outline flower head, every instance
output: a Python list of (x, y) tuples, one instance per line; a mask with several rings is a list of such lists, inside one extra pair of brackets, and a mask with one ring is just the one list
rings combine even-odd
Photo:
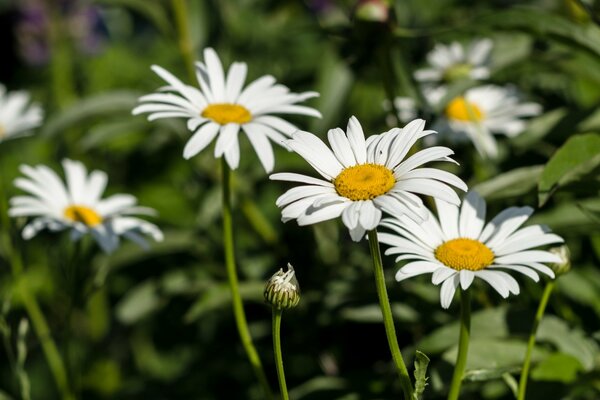
[(187, 118), (187, 128), (194, 133), (184, 148), (184, 158), (189, 159), (204, 149), (217, 137), (214, 155), (218, 158), (224, 156), (230, 167), (235, 170), (239, 165), (240, 153), (238, 134), (240, 129), (244, 131), (266, 171), (272, 171), (274, 164), (274, 155), (269, 139), (279, 144), (286, 140), (291, 133), (297, 130), (295, 126), (281, 118), (271, 115), (281, 113), (306, 115), (320, 117), (320, 113), (312, 108), (295, 104), (319, 95), (315, 92), (291, 93), (287, 87), (276, 83), (275, 78), (269, 75), (259, 78), (243, 88), (246, 77), (247, 64), (239, 62), (233, 63), (225, 75), (220, 59), (213, 49), (207, 47), (204, 51), (204, 63), (200, 62), (196, 63), (196, 76), (200, 88), (186, 85), (163, 68), (155, 65), (151, 67), (168, 85), (159, 92), (141, 97), (142, 104), (133, 110), (133, 114), (149, 113), (148, 120), (176, 117)]
[(428, 68), (420, 69), (415, 72), (415, 78), (419, 81), (425, 84), (440, 83), (447, 83), (463, 79), (480, 80), (486, 79), (490, 76), (489, 59), (493, 44), (490, 39), (479, 39), (472, 42), (466, 47), (457, 42), (453, 42), (448, 45), (441, 44), (437, 44), (431, 52), (427, 54), (427, 59), (430, 65)]
[(380, 241), (392, 247), (385, 251), (385, 255), (400, 254), (395, 261), (411, 260), (396, 273), (396, 280), (401, 281), (421, 274), (432, 273), (432, 284), (441, 285), (441, 304), (443, 308), (448, 308), (459, 284), (465, 290), (470, 286), (476, 276), (492, 286), (505, 299), (510, 293), (519, 294), (519, 284), (506, 270), (522, 273), (535, 281), (539, 280), (538, 271), (554, 278), (554, 271), (542, 263), (560, 262), (560, 257), (548, 251), (531, 249), (544, 245), (563, 242), (562, 238), (549, 232), (548, 228), (538, 225), (534, 225), (519, 229), (532, 213), (533, 209), (529, 207), (511, 207), (501, 212), (486, 225), (485, 223), (486, 203), (476, 192), (468, 192), (461, 207), (436, 199), (438, 218), (429, 212), (429, 218), (419, 225), (405, 216), (384, 219), (380, 225), (391, 229), (394, 233), (379, 233)]
[[(534, 103), (522, 103), (518, 95), (514, 89), (489, 85), (468, 89), (463, 95), (453, 98), (446, 104), (443, 116), (433, 125), (440, 133), (440, 139), (446, 138), (453, 142), (458, 142), (470, 140), (482, 156), (492, 158), (496, 157), (498, 152), (497, 144), (493, 134), (501, 134), (511, 137), (515, 137), (524, 131), (527, 122), (521, 118), (538, 115), (541, 111), (541, 105)], [(438, 104), (445, 95), (445, 89), (425, 92), (431, 104)]]
[(264, 292), (265, 300), (278, 309), (284, 309), (293, 308), (297, 306), (300, 300), (300, 289), (293, 266), (288, 263), (286, 273), (281, 269), (272, 276), (267, 283)]
[(32, 221), (23, 229), (22, 235), (24, 239), (30, 239), (43, 229), (58, 231), (71, 229), (71, 240), (77, 240), (89, 232), (105, 252), (110, 253), (119, 246), (119, 237), (123, 236), (145, 247), (146, 242), (141, 234), (150, 235), (155, 241), (161, 241), (164, 237), (158, 227), (135, 216), (137, 214), (153, 215), (154, 209), (137, 206), (137, 201), (134, 196), (126, 194), (116, 194), (104, 199), (101, 198), (107, 183), (107, 176), (104, 172), (95, 170), (88, 175), (85, 166), (79, 162), (66, 159), (62, 162), (66, 178), (66, 186), (54, 171), (43, 165), (34, 166), (23, 165), (19, 168), (26, 178), (17, 178), (14, 182), (15, 186), (29, 193), (30, 195), (13, 197), (10, 201), (11, 207), (8, 214), (12, 217), (33, 217)]
[(467, 189), (463, 181), (448, 172), (432, 168), (417, 168), (426, 163), (434, 161), (454, 161), (448, 157), (454, 153), (447, 147), (433, 147), (418, 152), (405, 160), (410, 149), (417, 140), (435, 132), (430, 130), (424, 130), (425, 120), (415, 120), (402, 129), (396, 128), (384, 133), (366, 139), (359, 121), (353, 116), (349, 121), (346, 134), (341, 128), (329, 130), (328, 137), (331, 149), (316, 136), (308, 132), (298, 131), (285, 143), (305, 159), (325, 180), (294, 173), (279, 173), (271, 175), (270, 179), (297, 182), (306, 184), (291, 189), (277, 199), (276, 205), (282, 208), (282, 221), (296, 219), (299, 225), (308, 225), (341, 216), (354, 241), (360, 241), (364, 236), (366, 230), (372, 230), (379, 224), (383, 211), (396, 215), (406, 215), (413, 220), (422, 221), (428, 214), (421, 200), (416, 194), (430, 195), (458, 205), (461, 201), (448, 184), (463, 190)]
[(24, 91), (19, 91), (7, 93), (5, 86), (0, 83), (0, 142), (4, 140), (28, 135), (30, 130), (40, 125), (43, 117), (43, 111), (37, 104), (30, 104), (30, 97), (28, 93)]

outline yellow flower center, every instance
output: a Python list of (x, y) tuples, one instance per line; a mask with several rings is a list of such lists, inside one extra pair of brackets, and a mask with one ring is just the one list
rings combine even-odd
[(75, 205), (67, 207), (64, 211), (64, 217), (74, 222), (79, 222), (89, 227), (92, 227), (100, 224), (103, 220), (101, 216), (97, 212), (92, 209), (85, 206)]
[(242, 106), (237, 104), (221, 103), (217, 103), (215, 104), (210, 104), (202, 111), (201, 116), (212, 120), (217, 123), (223, 125), (230, 123), (243, 124), (252, 121), (252, 115), (249, 110)]
[(445, 112), (446, 116), (450, 119), (458, 120), (463, 121), (473, 121), (475, 122), (480, 121), (484, 118), (484, 114), (482, 110), (473, 102), (468, 102), (464, 97), (460, 96), (453, 99), (447, 106)]
[(333, 181), (337, 193), (342, 196), (354, 201), (372, 199), (388, 192), (396, 183), (395, 179), (391, 170), (381, 165), (367, 163), (346, 168)]
[(451, 82), (463, 79), (468, 78), (470, 73), (472, 69), (472, 65), (465, 63), (457, 64), (450, 67), (445, 70), (443, 74), (443, 80), (447, 82)]
[(482, 270), (494, 262), (494, 254), (486, 245), (476, 240), (465, 238), (458, 238), (446, 242), (437, 247), (434, 252), (435, 258), (445, 265), (458, 271), (466, 269), (467, 270), (475, 271)]

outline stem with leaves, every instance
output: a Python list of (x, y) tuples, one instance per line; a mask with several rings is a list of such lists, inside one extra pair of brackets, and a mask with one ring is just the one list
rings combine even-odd
[(385, 329), (389, 347), (398, 373), (405, 399), (411, 399), (413, 392), (412, 384), (399, 347), (389, 300), (386, 287), (381, 255), (376, 229), (368, 231), (370, 250), (372, 258), (377, 292), (384, 322)]

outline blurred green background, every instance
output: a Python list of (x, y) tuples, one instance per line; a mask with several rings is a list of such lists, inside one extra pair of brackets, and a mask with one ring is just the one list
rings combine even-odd
[[(59, 160), (68, 157), (109, 173), (108, 193), (128, 192), (160, 213), (154, 221), (165, 231), (165, 240), (145, 252), (129, 242), (108, 257), (88, 241), (72, 275), (66, 275), (74, 251), (65, 234), (44, 233), (27, 242), (20, 239), (21, 220), (3, 230), (11, 234), (25, 260), (27, 282), (41, 302), (53, 334), (65, 357), (80, 399), (261, 399), (261, 394), (238, 339), (231, 309), (221, 244), (219, 168), (209, 149), (187, 162), (181, 155), (189, 134), (181, 120), (163, 120), (152, 123), (130, 114), (140, 95), (153, 91), (162, 84), (149, 67), (158, 63), (186, 81), (171, 5), (168, 0), (0, 0), (0, 81), (10, 90), (27, 89), (46, 111), (45, 121), (33, 137), (0, 143), (3, 197), (18, 194), (12, 183), (20, 164), (47, 164), (60, 171)], [(249, 80), (269, 73), (296, 92), (316, 89), (322, 96), (308, 103), (323, 112), (323, 119), (289, 118), (301, 128), (325, 137), (327, 129), (344, 125), (352, 114), (359, 118), (368, 134), (379, 133), (398, 123), (383, 107), (384, 101), (394, 95), (412, 96), (415, 89), (411, 75), (435, 43), (488, 37), (494, 40), (492, 83), (515, 85), (546, 110), (532, 121), (526, 132), (512, 141), (502, 140), (499, 161), (482, 160), (470, 146), (457, 146), (455, 173), (487, 198), (489, 216), (510, 205), (531, 205), (537, 209), (532, 223), (545, 223), (565, 238), (572, 252), (573, 270), (560, 278), (539, 331), (528, 399), (600, 399), (600, 269), (600, 204), (598, 179), (600, 116), (600, 1), (400, 0), (390, 3), (386, 22), (355, 18), (355, 1), (302, 0), (192, 0), (187, 3), (195, 55), (207, 46), (215, 47), (226, 66), (237, 60), (249, 63)], [(282, 330), (285, 366), (291, 397), (298, 400), (336, 399), (351, 400), (397, 399), (401, 395), (383, 331), (366, 243), (354, 244), (339, 220), (301, 228), (293, 222), (283, 225), (274, 200), (289, 186), (269, 181), (245, 137), (240, 168), (235, 174), (235, 228), (238, 261), (250, 327), (272, 385), (276, 386), (270, 331), (270, 308), (262, 302), (264, 280), (289, 261), (294, 265), (303, 293), (298, 309), (284, 313)], [(505, 301), (484, 284), (475, 285), (472, 341), (462, 399), (511, 399), (531, 324), (543, 286), (519, 277), (523, 293)], [(446, 312), (439, 306), (439, 290), (426, 277), (396, 284), (394, 259), (385, 258), (389, 291), (403, 352), (410, 366), (416, 348), (432, 358), (425, 399), (444, 399), (450, 381), (458, 336), (458, 301)], [(59, 398), (36, 336), (31, 332), (19, 340), (17, 327), (25, 315), (6, 258), (0, 258), (0, 300), (3, 304), (0, 326), (5, 345), (0, 352), (0, 399), (21, 399), (20, 377), (30, 381), (32, 399)], [(275, 171), (314, 172), (300, 157), (277, 147)], [(7, 359), (19, 343), (28, 349), (23, 371), (14, 371)], [(564, 145), (573, 135), (589, 133), (579, 145), (593, 151), (589, 157)], [(553, 188), (552, 197), (537, 200), (539, 185)], [(564, 163), (552, 156), (562, 149)], [(544, 166), (554, 159), (551, 172)]]

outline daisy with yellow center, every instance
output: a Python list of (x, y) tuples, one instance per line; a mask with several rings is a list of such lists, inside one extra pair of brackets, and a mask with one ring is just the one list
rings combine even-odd
[(298, 131), (285, 143), (306, 160), (324, 179), (320, 179), (294, 173), (279, 173), (271, 175), (270, 179), (297, 182), (306, 184), (291, 189), (277, 199), (276, 205), (282, 208), (282, 221), (296, 219), (299, 225), (307, 225), (340, 217), (348, 229), (353, 240), (358, 241), (364, 238), (366, 231), (374, 229), (379, 224), (383, 211), (395, 215), (405, 215), (412, 220), (422, 222), (428, 213), (418, 195), (429, 195), (457, 205), (461, 202), (450, 185), (466, 191), (466, 185), (456, 176), (445, 171), (432, 168), (417, 168), (432, 161), (454, 161), (448, 157), (454, 153), (447, 147), (433, 147), (420, 151), (406, 159), (410, 149), (417, 140), (435, 132), (430, 130), (424, 130), (425, 120), (414, 120), (402, 129), (397, 128), (365, 139), (362, 127), (356, 117), (349, 120), (346, 132), (339, 128), (329, 130), (328, 137), (331, 149), (314, 134)]
[(559, 257), (548, 251), (532, 249), (544, 245), (563, 242), (562, 238), (550, 232), (546, 227), (535, 225), (519, 229), (532, 213), (533, 209), (529, 207), (511, 207), (501, 212), (486, 225), (485, 221), (486, 207), (485, 201), (475, 192), (469, 192), (463, 201), (461, 207), (436, 199), (438, 219), (428, 211), (429, 218), (419, 224), (404, 216), (383, 219), (381, 227), (389, 228), (393, 233), (379, 233), (379, 240), (391, 247), (384, 253), (388, 255), (399, 254), (396, 262), (411, 260), (397, 271), (396, 280), (400, 281), (423, 274), (432, 273), (432, 284), (441, 285), (441, 304), (443, 308), (448, 308), (459, 285), (464, 290), (468, 289), (475, 277), (482, 279), (492, 286), (505, 299), (510, 293), (519, 294), (519, 286), (516, 280), (505, 271), (514, 271), (526, 275), (535, 281), (539, 280), (539, 272), (554, 278), (553, 270), (542, 263), (551, 263), (559, 261)]
[(107, 183), (107, 175), (101, 171), (93, 171), (88, 175), (87, 170), (82, 163), (66, 159), (62, 162), (65, 173), (66, 185), (54, 171), (43, 165), (34, 166), (22, 165), (19, 170), (26, 176), (15, 179), (15, 186), (29, 193), (29, 195), (13, 197), (10, 202), (9, 216), (14, 217), (33, 217), (32, 221), (23, 228), (22, 235), (24, 239), (30, 239), (43, 229), (58, 231), (70, 229), (72, 240), (77, 240), (89, 232), (105, 252), (110, 253), (118, 247), (120, 235), (144, 246), (148, 246), (143, 235), (147, 235), (159, 242), (164, 238), (158, 227), (135, 216), (137, 214), (153, 215), (155, 210), (138, 206), (135, 196), (118, 193), (102, 200), (102, 195)]
[(30, 95), (24, 91), (7, 92), (5, 86), (0, 83), (0, 142), (4, 140), (25, 136), (31, 134), (31, 130), (41, 124), (43, 116), (43, 112), (41, 107), (35, 104), (30, 104)]
[(445, 84), (465, 79), (478, 80), (482, 80), (487, 79), (490, 75), (490, 54), (494, 43), (489, 39), (479, 39), (472, 41), (467, 47), (457, 42), (453, 42), (447, 45), (443, 44), (437, 44), (431, 52), (427, 54), (428, 67), (416, 71), (415, 76), (416, 80), (424, 84)]
[(141, 104), (133, 110), (133, 115), (148, 113), (148, 121), (163, 118), (187, 118), (187, 128), (194, 133), (183, 150), (184, 158), (189, 159), (204, 149), (216, 138), (214, 154), (217, 159), (224, 156), (231, 169), (235, 169), (239, 166), (240, 154), (238, 136), (240, 129), (244, 132), (257, 154), (260, 161), (267, 172), (273, 171), (274, 157), (270, 140), (280, 145), (297, 129), (294, 125), (272, 114), (299, 114), (320, 117), (320, 113), (316, 109), (296, 104), (319, 95), (315, 92), (293, 93), (286, 87), (277, 83), (274, 77), (267, 75), (259, 78), (243, 88), (247, 71), (247, 64), (235, 61), (229, 69), (226, 76), (217, 53), (209, 47), (204, 52), (204, 63), (200, 62), (196, 63), (197, 87), (187, 85), (161, 67), (154, 65), (151, 69), (169, 84), (159, 92), (141, 97)]
[(541, 111), (541, 105), (534, 103), (522, 103), (518, 94), (514, 88), (489, 85), (469, 89), (464, 94), (451, 99), (444, 107), (440, 104), (446, 96), (446, 89), (440, 88), (424, 91), (430, 105), (443, 109), (443, 116), (435, 122), (434, 128), (440, 132), (439, 140), (446, 139), (454, 143), (471, 141), (479, 153), (485, 158), (495, 158), (498, 154), (498, 146), (494, 134), (501, 134), (510, 137), (515, 137), (525, 130), (526, 122), (523, 118), (538, 115)]

